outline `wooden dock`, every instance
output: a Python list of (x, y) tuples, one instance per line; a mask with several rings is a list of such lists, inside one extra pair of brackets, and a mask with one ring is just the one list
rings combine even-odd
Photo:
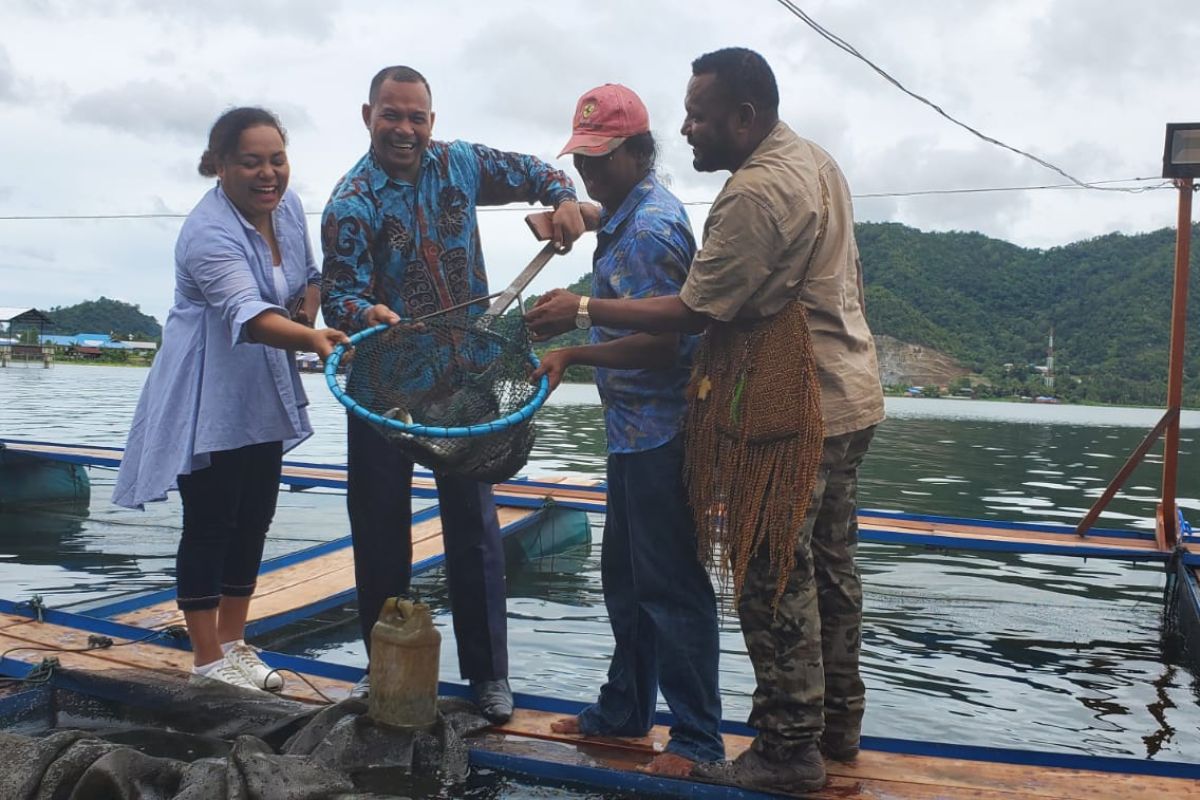
[[(903, 800), (1008, 800), (1064, 798), (1083, 800), (1200, 800), (1200, 766), (867, 738), (855, 764), (830, 763), (828, 787), (809, 797), (844, 800), (848, 798)], [(549, 731), (552, 720), (579, 712), (579, 704), (518, 695), (518, 709), (509, 723), (468, 740), (473, 764), (524, 774), (537, 779), (573, 783), (584, 786), (684, 797), (763, 797), (693, 782), (657, 778), (639, 773), (635, 768), (649, 761), (667, 740), (667, 725), (656, 726), (646, 738), (612, 739), (560, 735)], [(46, 620), (39, 622), (30, 610), (11, 603), (0, 603), (0, 650), (8, 653), (0, 662), (0, 673), (18, 678), (48, 655), (55, 655), (64, 667), (87, 671), (146, 670), (186, 680), (192, 656), (178, 646), (156, 640), (137, 642), (143, 629), (54, 611), (45, 612)], [(281, 654), (263, 653), (268, 665), (297, 670), (332, 700), (344, 697), (361, 670)], [(734, 757), (750, 744), (750, 731), (733, 723), (726, 725), (727, 756)], [(284, 696), (304, 702), (323, 702), (318, 694), (292, 675), (288, 677)], [(86, 648), (92, 635), (111, 636), (115, 646), (81, 652), (62, 652)], [(443, 694), (465, 694), (465, 687), (444, 683)], [(20, 648), (51, 648), (54, 652)]]
[[(353, 600), (355, 595), (354, 563), (350, 537), (344, 537), (263, 562), (248, 618), (247, 635), (257, 636)], [(590, 527), (585, 514), (576, 510), (553, 507), (537, 508), (498, 507), (497, 511), (506, 550), (550, 555), (564, 548), (590, 541)], [(86, 607), (88, 616), (150, 630), (183, 623), (182, 613), (176, 608), (174, 588), (140, 594)], [(416, 575), (441, 565), (445, 559), (441, 524), (437, 506), (414, 513), (412, 530), (413, 542), (412, 574)], [(509, 540), (518, 540), (516, 547), (507, 548)], [(528, 545), (518, 541), (524, 538), (530, 540)]]
[[(1094, 528), (1085, 536), (1077, 536), (1073, 526), (989, 521), (864, 510), (859, 514), (859, 538), (863, 541), (953, 550), (1061, 555), (1135, 561), (1154, 561), (1166, 563), (1172, 553), (1158, 548), (1153, 531), (1104, 529)], [(537, 508), (552, 500), (557, 506), (597, 513), (605, 511), (604, 486), (558, 478), (516, 479), (495, 486), (498, 507)], [(122, 449), (18, 440), (0, 439), (0, 447), (16, 453), (35, 454), (47, 459), (87, 465), (113, 467), (120, 465)], [(346, 466), (287, 461), (283, 468), (282, 482), (295, 490), (320, 487), (345, 490)], [(416, 471), (413, 481), (413, 496), (436, 497), (436, 488), (431, 473)], [(1186, 564), (1200, 568), (1200, 548), (1192, 541), (1184, 541)]]

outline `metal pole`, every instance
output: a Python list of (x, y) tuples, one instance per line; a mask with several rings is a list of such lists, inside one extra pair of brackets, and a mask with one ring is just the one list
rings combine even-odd
[(1182, 396), (1191, 229), (1193, 178), (1184, 178), (1176, 181), (1179, 197), (1174, 284), (1172, 308), (1167, 405), (1168, 413), (1175, 412), (1175, 416), (1169, 421), (1165, 432), (1162, 489), (1162, 502), (1159, 508), (1157, 532), (1158, 545), (1164, 549), (1173, 549), (1178, 541), (1176, 502), (1180, 425), (1178, 413), (1182, 405)]
[(1076, 536), (1084, 537), (1116, 494), (1124, 485), (1128, 478), (1142, 461), (1145, 455), (1158, 440), (1169, 422), (1178, 419), (1178, 411), (1173, 412), (1168, 410), (1152, 430), (1147, 434), (1139, 445), (1131, 454), (1120, 470), (1075, 529)]

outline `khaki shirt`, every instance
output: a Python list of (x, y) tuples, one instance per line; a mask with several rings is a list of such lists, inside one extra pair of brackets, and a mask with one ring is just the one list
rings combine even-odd
[(852, 207), (847, 182), (831, 156), (780, 121), (740, 168), (733, 173), (714, 202), (705, 225), (701, 250), (696, 256), (679, 297), (687, 307), (721, 321), (761, 319), (775, 314), (798, 296), (806, 308), (821, 384), (823, 420), (827, 437), (853, 432), (881, 422), (885, 415), (874, 342), (864, 314), (862, 268), (854, 236)]

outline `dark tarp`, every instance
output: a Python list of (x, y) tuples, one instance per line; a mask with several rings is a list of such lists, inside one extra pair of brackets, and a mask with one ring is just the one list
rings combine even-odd
[(467, 749), (461, 738), (488, 726), (471, 703), (447, 697), (439, 701), (439, 719), (431, 731), (412, 733), (377, 725), (366, 715), (366, 703), (352, 698), (332, 706), (319, 707), (223, 685), (192, 686), (182, 680), (139, 671), (92, 674), (59, 670), (34, 715), (23, 709), (20, 720), (0, 720), (0, 794), (4, 800), (270, 800), (361, 800), (445, 793), (446, 786), (462, 782), (467, 776)]

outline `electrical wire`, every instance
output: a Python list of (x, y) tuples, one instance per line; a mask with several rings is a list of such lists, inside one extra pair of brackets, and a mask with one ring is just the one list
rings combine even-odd
[[(1136, 193), (1174, 188), (1172, 181), (1154, 177), (1135, 177), (1123, 179), (1111, 179), (1086, 182), (1075, 181), (1071, 183), (992, 187), (969, 187), (883, 192), (871, 192), (851, 194), (854, 199), (920, 197), (924, 196), (1069, 189), (1098, 189)], [(89, 221), (186, 219), (187, 213), (131, 213), (92, 215), (88, 214), (0, 215), (0, 222), (9, 221)], [(524, 206), (488, 206), (475, 208), (477, 212), (518, 212), (529, 213), (530, 209)], [(1144, 182), (1157, 182), (1148, 186), (1113, 188), (1104, 184)], [(682, 201), (684, 206), (707, 206), (712, 204), (711, 200)], [(304, 214), (309, 217), (320, 217), (323, 212), (309, 211)]]
[(11, 647), (0, 653), (0, 660), (5, 659), (11, 652), (22, 651), (62, 653), (84, 653), (96, 650), (127, 646), (144, 642), (162, 636), (166, 636), (170, 638), (181, 638), (186, 637), (186, 628), (182, 625), (170, 625), (161, 629), (153, 631), (139, 638), (117, 643), (110, 637), (95, 634), (89, 635), (87, 647), (69, 648), (50, 646), (23, 646)]
[(1059, 167), (1035, 155), (987, 135), (951, 115), (935, 103), (911, 90), (883, 69), (866, 57), (849, 42), (825, 28), (791, 0), (775, 0), (783, 7), (801, 20), (819, 35), (839, 49), (860, 60), (903, 93), (924, 104), (955, 125), (964, 129), (986, 142), (1026, 158), (1064, 177), (1077, 187), (1100, 191), (1133, 193), (1144, 191), (1149, 188), (1128, 188), (1097, 185), (1104, 182), (1085, 182), (1075, 177)]
[[(865, 56), (849, 42), (821, 25), (792, 0), (775, 0), (829, 43), (861, 61), (903, 93), (928, 106), (945, 119), (986, 142), (1028, 159), (1066, 178), (1070, 184), (1060, 184), (1005, 187), (976, 187), (853, 194), (854, 199), (925, 196), (1001, 192), (1067, 189), (1071, 188), (1128, 193), (1138, 193), (1173, 188), (1172, 182), (1156, 178), (1139, 178), (1086, 181), (1079, 179), (1052, 163), (986, 134), (951, 115), (936, 103), (913, 91)], [(150, 220), (183, 219), (188, 215), (184, 213), (159, 212), (151, 213), (12, 215), (0, 215), (0, 221), (63, 221)], [(477, 207), (478, 212), (503, 212), (528, 211), (522, 207)], [(1155, 185), (1138, 187), (1118, 187), (1105, 184), (1153, 181), (1159, 181)], [(711, 201), (683, 201), (686, 206), (711, 205)], [(322, 212), (306, 212), (306, 216), (320, 216)]]
[(272, 668), (266, 678), (277, 674), (282, 677), (283, 673), (289, 673), (297, 677), (304, 683), (327, 704), (333, 705), (337, 702), (327, 695), (303, 674), (293, 669), (287, 668)]

